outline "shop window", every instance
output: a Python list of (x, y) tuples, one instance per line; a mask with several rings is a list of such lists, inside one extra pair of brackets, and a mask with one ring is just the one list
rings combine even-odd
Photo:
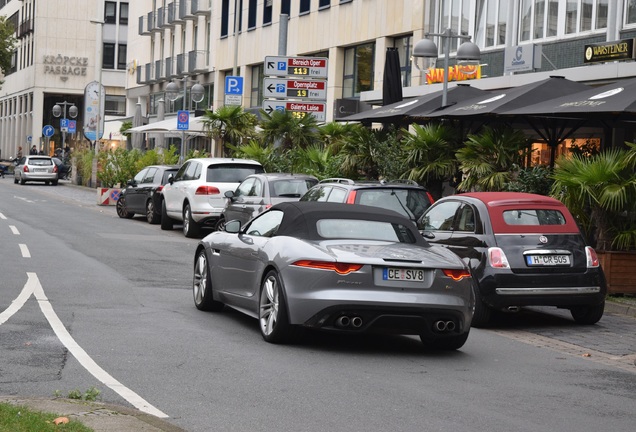
[[(574, 154), (578, 154), (586, 156), (592, 156), (600, 151), (601, 140), (598, 138), (575, 138), (565, 140), (557, 146), (555, 153), (556, 160), (561, 156), (570, 157)], [(530, 161), (530, 166), (549, 166), (551, 149), (547, 143), (543, 142), (535, 142), (531, 144)]]
[(373, 78), (374, 76), (374, 69), (375, 45), (371, 43), (348, 48), (345, 51), (345, 58), (343, 82), (343, 97), (359, 97), (361, 92), (373, 90), (374, 84)]
[(399, 38), (394, 39), (394, 47), (397, 48), (399, 55), (401, 75), (401, 79), (403, 87), (411, 87), (411, 63), (412, 37), (411, 35)]

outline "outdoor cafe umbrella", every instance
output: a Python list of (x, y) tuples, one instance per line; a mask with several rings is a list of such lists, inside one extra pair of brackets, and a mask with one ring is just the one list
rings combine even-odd
[[(366, 111), (342, 118), (336, 120), (339, 121), (353, 121), (376, 122), (398, 121), (416, 111), (424, 113), (428, 113), (441, 107), (441, 103), (443, 95), (443, 90), (439, 90), (434, 92), (388, 105), (375, 109)], [(484, 91), (466, 84), (460, 84), (456, 86), (449, 88), (447, 94), (447, 103), (455, 103), (481, 95), (488, 94)]]
[(383, 105), (387, 105), (393, 103), (403, 101), (402, 81), (399, 54), (398, 50), (395, 48), (387, 48), (384, 71), (383, 86), (383, 90), (382, 94), (383, 100)]

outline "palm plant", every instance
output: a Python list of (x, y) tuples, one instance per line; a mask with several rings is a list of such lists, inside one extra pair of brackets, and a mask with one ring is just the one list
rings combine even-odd
[(557, 162), (553, 173), (554, 183), (550, 194), (561, 200), (577, 219), (583, 231), (587, 236), (591, 244), (600, 251), (613, 250), (626, 250), (636, 246), (636, 144), (627, 144), (627, 149), (612, 148), (590, 157), (576, 154), (569, 158), (561, 157)]
[(241, 106), (235, 106), (227, 105), (218, 108), (214, 111), (207, 110), (202, 121), (205, 129), (216, 144), (216, 149), (215, 154), (220, 155), (224, 155), (226, 151), (226, 143), (237, 145), (244, 139), (256, 136), (256, 125), (258, 121), (256, 116), (250, 112), (245, 112)]
[(337, 155), (342, 158), (341, 168), (344, 175), (353, 178), (377, 179), (380, 173), (377, 161), (382, 157), (379, 151), (381, 145), (388, 137), (387, 132), (374, 130), (362, 127), (352, 129), (350, 134), (341, 145)]
[(297, 146), (302, 147), (306, 147), (319, 141), (318, 126), (317, 120), (313, 116), (309, 115), (298, 117), (289, 111), (279, 111), (275, 110), (271, 114), (261, 111), (263, 118), (260, 125), (261, 129), (260, 136), (265, 144), (276, 147), (280, 146), (284, 149), (290, 149)]
[(455, 155), (458, 145), (456, 133), (452, 128), (440, 123), (430, 123), (423, 126), (416, 124), (412, 125), (412, 132), (406, 129), (402, 129), (404, 149), (406, 154), (405, 163), (407, 169), (406, 174), (409, 178), (427, 186), (430, 192), (437, 198), (441, 197), (443, 182), (452, 178), (457, 172), (459, 163)]
[(256, 140), (252, 139), (248, 143), (239, 145), (238, 146), (228, 145), (228, 148), (231, 150), (234, 157), (256, 160), (263, 166), (266, 172), (279, 172), (281, 171), (276, 152), (273, 146), (263, 145)]
[(511, 181), (528, 152), (527, 145), (527, 139), (522, 131), (513, 129), (509, 127), (495, 127), (485, 126), (479, 134), (469, 134), (463, 148), (459, 149), (456, 154), (460, 167), (464, 174), (464, 178), (456, 188), (463, 191), (475, 190), (490, 191), (500, 191), (505, 190), (506, 184)]

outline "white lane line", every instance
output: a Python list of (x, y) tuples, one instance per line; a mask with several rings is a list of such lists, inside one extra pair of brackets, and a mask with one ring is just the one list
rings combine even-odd
[(20, 233), (16, 226), (11, 225), (9, 226), (11, 230), (14, 235), (20, 235)]
[(26, 244), (19, 244), (19, 245), (23, 258), (31, 258), (31, 256), (28, 248)]
[(2, 213), (0, 213), (0, 219), (5, 220), (7, 219), (5, 215)]
[(153, 406), (133, 391), (127, 388), (104, 370), (77, 344), (54, 311), (43, 290), (35, 273), (27, 273), (29, 279), (27, 284), (32, 283), (36, 285), (32, 288), (35, 297), (38, 301), (40, 308), (59, 339), (62, 343), (88, 372), (92, 374), (97, 379), (117, 393), (134, 406), (141, 411), (162, 418), (170, 417)]
[(28, 279), (20, 294), (16, 299), (12, 301), (11, 305), (4, 311), (0, 313), (0, 325), (2, 325), (24, 305), (33, 292), (35, 285), (31, 281), (31, 279)]

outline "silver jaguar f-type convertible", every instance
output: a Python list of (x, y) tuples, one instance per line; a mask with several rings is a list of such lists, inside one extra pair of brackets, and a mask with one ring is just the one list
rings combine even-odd
[(368, 206), (319, 202), (289, 202), (275, 205), (243, 226), (237, 221), (228, 221), (222, 231), (213, 232), (200, 241), (195, 253), (193, 285), (194, 303), (199, 310), (220, 311), (226, 305), (259, 319), (262, 338), (271, 343), (283, 343), (295, 338), (300, 327), (345, 332), (388, 332), (402, 334), (419, 335), (424, 345), (444, 349), (457, 349), (463, 346), (469, 334), (474, 304), (472, 281), (468, 268), (458, 256), (444, 248), (429, 245), (410, 220), (392, 211)]

